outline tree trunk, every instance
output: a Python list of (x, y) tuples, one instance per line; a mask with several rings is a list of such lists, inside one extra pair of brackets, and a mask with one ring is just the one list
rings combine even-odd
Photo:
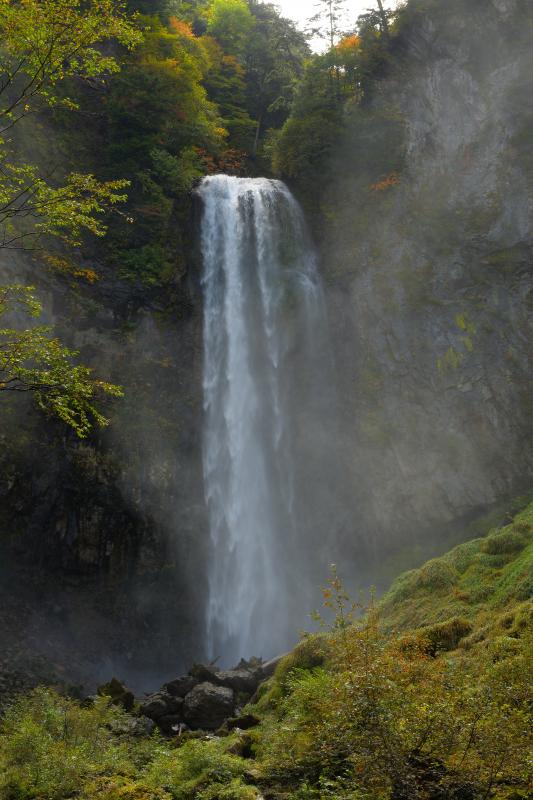
[(387, 16), (383, 4), (383, 0), (377, 0), (377, 2), (382, 23), (382, 30), (384, 38), (387, 40), (389, 39), (389, 30)]
[(253, 156), (256, 157), (257, 155), (260, 135), (262, 123), (263, 112), (261, 112), (257, 121), (256, 130), (253, 149)]

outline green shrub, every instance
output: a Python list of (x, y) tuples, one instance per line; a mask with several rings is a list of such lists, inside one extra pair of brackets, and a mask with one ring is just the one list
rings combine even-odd
[[(154, 788), (163, 788), (176, 800), (189, 800), (210, 788), (211, 784), (216, 785), (218, 791), (222, 791), (222, 787), (229, 786), (237, 779), (241, 778), (247, 766), (244, 760), (227, 752), (233, 740), (230, 738), (189, 740), (178, 749), (161, 748), (146, 770), (145, 779), (146, 784)], [(242, 800), (248, 800), (245, 794)], [(227, 798), (232, 798), (230, 793)]]
[(197, 796), (198, 800), (258, 800), (259, 796), (257, 789), (251, 786), (245, 784), (238, 778), (225, 785), (213, 784), (206, 789), (200, 792)]
[(294, 649), (280, 661), (276, 668), (274, 679), (277, 684), (284, 690), (288, 684), (288, 678), (297, 670), (306, 670), (308, 671), (321, 666), (326, 662), (329, 651), (329, 646), (327, 637), (323, 634), (315, 634), (305, 636)]
[(109, 705), (109, 698), (98, 698), (91, 708), (83, 708), (73, 701), (47, 689), (37, 689), (28, 696), (22, 697), (9, 708), (2, 721), (0, 741), (0, 796), (5, 800), (22, 800), (27, 797), (42, 800), (58, 800), (72, 796), (90, 776), (107, 772), (127, 774), (133, 770), (126, 746), (115, 739), (110, 729), (111, 724), (124, 713)]
[(85, 788), (81, 796), (81, 800), (171, 800), (171, 796), (163, 790), (150, 788), (144, 784), (122, 776), (112, 776), (97, 779), (89, 783)]
[(419, 635), (429, 643), (429, 652), (434, 655), (440, 651), (450, 651), (456, 649), (460, 641), (471, 633), (473, 629), (472, 625), (468, 620), (459, 617), (455, 617), (447, 621), (430, 626), (426, 626), (420, 629)]
[(490, 535), (482, 542), (481, 547), (482, 552), (491, 555), (500, 555), (513, 554), (521, 551), (527, 545), (527, 540), (523, 533), (514, 529), (508, 528)]
[(461, 575), (466, 572), (471, 565), (476, 554), (479, 552), (481, 539), (475, 539), (475, 540), (462, 544), (454, 548), (446, 557), (446, 559), (452, 567)]
[(439, 590), (448, 589), (456, 583), (458, 578), (458, 574), (456, 570), (443, 559), (434, 559), (429, 561), (418, 571), (416, 583), (416, 588), (426, 590)]

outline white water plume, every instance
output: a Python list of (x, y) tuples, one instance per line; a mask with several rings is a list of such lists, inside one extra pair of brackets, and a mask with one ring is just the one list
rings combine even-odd
[[(246, 655), (271, 656), (291, 644), (297, 636), (297, 606), (307, 600), (306, 588), (310, 575), (304, 520), (308, 519), (302, 490), (313, 472), (308, 470), (313, 454), (300, 443), (312, 440), (304, 430), (324, 409), (325, 395), (330, 396), (325, 309), (316, 261), (300, 207), (284, 184), (274, 180), (241, 178), (219, 175), (204, 179), (199, 190), (203, 203), (201, 238), (203, 265), (204, 316), (204, 394), (205, 414), (204, 475), (211, 539), (207, 612), (208, 654), (226, 663)], [(305, 486), (306, 494), (313, 496), (314, 486)]]

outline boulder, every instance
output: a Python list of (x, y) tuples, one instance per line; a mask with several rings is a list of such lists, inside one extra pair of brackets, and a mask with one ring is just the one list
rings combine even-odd
[(111, 722), (111, 729), (114, 734), (138, 737), (147, 737), (151, 735), (154, 729), (155, 725), (154, 721), (144, 716), (137, 717), (125, 716)]
[(216, 672), (213, 676), (212, 682), (218, 685), (227, 687), (238, 693), (251, 694), (255, 691), (260, 680), (260, 673), (256, 670), (251, 670), (247, 668), (235, 668), (237, 669)]
[(163, 688), (170, 694), (176, 697), (184, 698), (199, 682), (198, 678), (194, 677), (191, 675), (185, 675), (167, 683)]
[(183, 718), (188, 725), (193, 728), (209, 730), (215, 730), (221, 726), (227, 717), (232, 716), (234, 708), (234, 693), (231, 688), (214, 684), (210, 682), (204, 682), (195, 686), (189, 694), (185, 697), (183, 705)]
[(160, 719), (165, 716), (176, 714), (181, 711), (183, 704), (183, 699), (176, 697), (165, 691), (161, 691), (148, 696), (141, 705), (140, 712), (145, 716), (157, 722)]
[(216, 675), (222, 670), (214, 665), (194, 664), (189, 671), (189, 675), (197, 680), (197, 682), (215, 682)]
[(168, 735), (178, 735), (187, 730), (188, 730), (188, 726), (183, 721), (181, 714), (176, 714), (172, 715), (167, 715), (160, 718), (157, 723), (162, 732)]

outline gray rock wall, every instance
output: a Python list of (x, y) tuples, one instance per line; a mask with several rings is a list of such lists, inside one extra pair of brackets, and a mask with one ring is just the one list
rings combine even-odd
[[(348, 475), (350, 519), (339, 521), (342, 538), (365, 543), (382, 565), (389, 552), (401, 550), (398, 563), (407, 566), (429, 552), (447, 549), (446, 528), (466, 538), (466, 522), (485, 510), (523, 492), (533, 475), (531, 324), (533, 245), (533, 111), (533, 8), (521, 2), (490, 0), (455, 2), (426, 4), (428, 11), (415, 13), (402, 25), (385, 78), (376, 84), (362, 116), (347, 111), (346, 131), (332, 167), (337, 176), (327, 191), (322, 209), (329, 220), (320, 242), (333, 324), (342, 402), (340, 448), (343, 469)], [(378, 152), (386, 130), (400, 153)], [(381, 173), (367, 164), (383, 163)], [(392, 185), (378, 186), (392, 175)], [(357, 552), (347, 556), (357, 562)]]

